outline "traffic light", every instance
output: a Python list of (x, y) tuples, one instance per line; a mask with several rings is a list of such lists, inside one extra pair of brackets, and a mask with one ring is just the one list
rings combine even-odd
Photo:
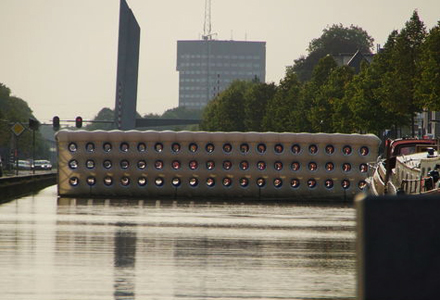
[(78, 116), (77, 116), (75, 120), (76, 126), (77, 128), (81, 128), (82, 127), (82, 123), (83, 121), (82, 117)]
[(40, 123), (36, 120), (32, 118), (29, 118), (29, 127), (30, 129), (35, 131), (36, 129), (37, 131), (40, 125)]
[(56, 132), (57, 131), (60, 129), (60, 120), (58, 116), (54, 116), (52, 121), (53, 123), (53, 128)]

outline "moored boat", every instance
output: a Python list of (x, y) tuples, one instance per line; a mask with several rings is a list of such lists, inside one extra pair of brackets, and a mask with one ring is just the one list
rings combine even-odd
[(440, 164), (439, 141), (432, 139), (412, 139), (407, 139), (387, 140), (385, 147), (385, 158), (380, 158), (374, 167), (373, 175), (369, 178), (370, 192), (374, 195), (378, 195), (417, 194), (428, 194), (440, 192), (440, 178), (439, 174), (440, 170)]

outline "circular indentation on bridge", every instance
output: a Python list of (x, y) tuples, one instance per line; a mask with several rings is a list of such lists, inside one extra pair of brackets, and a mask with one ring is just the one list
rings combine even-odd
[(257, 162), (257, 169), (261, 171), (265, 170), (266, 168), (266, 163), (264, 161), (261, 161)]
[(174, 160), (171, 165), (173, 166), (171, 167), (175, 170), (176, 170), (180, 169), (181, 165), (181, 163), (179, 161), (175, 160)]
[(215, 179), (212, 177), (208, 177), (206, 180), (206, 185), (209, 187), (214, 187), (215, 185)]
[(86, 181), (89, 186), (91, 186), (95, 185), (96, 181), (96, 178), (92, 176), (88, 176), (90, 177), (87, 177)]
[(230, 153), (232, 150), (232, 145), (229, 143), (225, 143), (223, 146), (223, 151), (226, 153)]
[(348, 179), (344, 179), (343, 181), (342, 179), (341, 185), (343, 189), (348, 189), (350, 186), (350, 181)]
[(301, 150), (301, 148), (299, 144), (294, 144), (293, 146), (292, 144), (291, 151), (293, 154), (299, 154)]
[(143, 176), (142, 176), (138, 178), (138, 185), (141, 186), (145, 186), (147, 183), (147, 178)]
[(316, 187), (317, 183), (318, 182), (314, 179), (312, 178), (308, 180), (307, 183), (308, 188), (312, 189)]
[(291, 167), (292, 171), (299, 171), (300, 169), (300, 163), (298, 162), (292, 162)]
[(194, 160), (193, 160), (189, 162), (189, 168), (192, 170), (196, 170), (198, 167), (198, 162)]
[(76, 152), (78, 148), (77, 147), (76, 143), (72, 143), (74, 142), (70, 143), (69, 142), (68, 148), (70, 152)]
[(180, 144), (178, 143), (173, 143), (171, 146), (171, 148), (172, 152), (176, 153), (180, 152), (181, 148)]
[(126, 160), (122, 160), (120, 163), (120, 164), (121, 169), (125, 169), (124, 170), (129, 168), (129, 162)]
[(263, 154), (266, 152), (266, 145), (262, 143), (261, 143), (257, 145), (257, 151), (258, 153)]
[(103, 144), (103, 151), (107, 153), (111, 151), (112, 149), (112, 145), (109, 143), (107, 142)]
[(213, 153), (215, 149), (215, 148), (214, 144), (210, 143), (206, 144), (205, 148), (206, 152), (211, 153)]
[(145, 160), (139, 160), (137, 163), (137, 168), (141, 170), (145, 169), (147, 166), (147, 164)]
[(248, 170), (249, 166), (249, 165), (248, 161), (241, 161), (239, 165), (240, 170)]
[(279, 188), (282, 187), (283, 182), (281, 178), (276, 178), (273, 180), (273, 184), (275, 188)]
[(359, 149), (361, 150), (359, 150), (361, 155), (363, 156), (367, 156), (369, 153), (369, 148), (365, 146), (364, 146)]
[(130, 183), (130, 178), (126, 176), (122, 176), (120, 181), (122, 186), (128, 186)]
[(71, 159), (73, 160), (70, 160), (68, 164), (70, 169), (77, 169), (78, 167), (78, 161), (75, 159)]
[(278, 145), (277, 143), (274, 147), (274, 151), (275, 153), (280, 154), (284, 151), (284, 147), (283, 145), (278, 143)]
[(364, 163), (363, 163), (359, 165), (359, 170), (361, 173), (365, 173), (368, 172), (368, 165)]
[(189, 185), (192, 187), (196, 187), (198, 184), (198, 179), (195, 177), (191, 177), (189, 180)]
[(230, 187), (232, 184), (232, 179), (231, 179), (227, 177), (223, 178), (222, 182), (223, 186), (228, 187)]
[(159, 187), (163, 186), (164, 184), (164, 179), (161, 177), (156, 177), (155, 181), (155, 185)]
[(146, 152), (147, 148), (146, 144), (142, 142), (140, 142), (139, 144), (138, 142), (137, 149), (139, 152)]
[(257, 186), (260, 187), (260, 188), (265, 186), (266, 184), (266, 180), (263, 178), (258, 178), (256, 181)]
[(155, 163), (155, 167), (158, 171), (159, 170), (163, 169), (163, 161), (161, 160), (156, 160)]
[(154, 149), (157, 153), (161, 153), (163, 150), (163, 144), (161, 143), (157, 143), (154, 145)]
[(249, 179), (244, 177), (239, 179), (239, 183), (241, 187), (247, 187), (249, 184)]
[(274, 169), (277, 171), (281, 171), (283, 168), (283, 163), (280, 161), (276, 161), (274, 164)]
[(112, 166), (112, 162), (109, 160), (104, 160), (103, 163), (103, 167), (106, 169), (110, 169)]
[(95, 147), (94, 143), (90, 142), (86, 144), (85, 148), (87, 152), (93, 152), (95, 151)]
[(73, 186), (77, 186), (79, 183), (79, 179), (76, 177), (71, 177), (69, 180), (70, 185)]
[(334, 146), (329, 144), (330, 145), (326, 145), (325, 150), (326, 153), (330, 155), (332, 155), (335, 151), (335, 150)]
[(230, 170), (232, 167), (232, 162), (228, 160), (224, 161), (223, 162), (223, 169), (226, 170)]
[(198, 148), (198, 145), (195, 143), (190, 143), (188, 147), (189, 152), (193, 153), (197, 152)]
[(206, 164), (206, 169), (209, 170), (213, 170), (215, 167), (215, 162), (213, 161), (207, 161)]
[(359, 181), (358, 186), (359, 189), (362, 190), (366, 189), (367, 187), (367, 182), (363, 180), (361, 181)]
[(349, 163), (344, 163), (343, 162), (342, 167), (343, 172), (350, 172), (351, 170), (351, 164)]
[(246, 143), (242, 143), (240, 146), (240, 152), (243, 154), (247, 154), (249, 151), (249, 145)]
[(308, 165), (308, 169), (311, 171), (315, 171), (319, 168), (318, 167), (316, 162), (310, 162)]
[(345, 145), (342, 149), (343, 154), (346, 155), (350, 155), (352, 154), (352, 150), (351, 146), (347, 145)]
[(327, 189), (329, 189), (333, 188), (334, 184), (333, 180), (329, 179), (327, 179), (324, 184)]
[(107, 186), (111, 186), (113, 183), (113, 178), (110, 176), (105, 176), (104, 179), (104, 184)]
[(325, 169), (330, 172), (334, 170), (334, 164), (331, 162), (327, 162), (325, 166)]
[(293, 178), (291, 181), (291, 187), (297, 189), (295, 188), (299, 188), (300, 184), (300, 180), (296, 178)]
[(318, 150), (318, 148), (315, 144), (311, 144), (310, 146), (309, 144), (309, 153), (313, 155), (316, 154), (317, 154)]
[(89, 160), (86, 161), (86, 168), (90, 169), (94, 169), (95, 168), (95, 164), (94, 160), (89, 159)]
[(174, 177), (172, 180), (172, 185), (175, 187), (177, 187), (181, 185), (181, 179), (177, 177)]

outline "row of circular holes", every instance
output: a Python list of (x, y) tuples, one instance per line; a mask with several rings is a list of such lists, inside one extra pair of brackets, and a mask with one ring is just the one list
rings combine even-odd
[[(228, 177), (222, 178), (222, 184), (224, 187), (228, 187), (232, 186), (232, 179)], [(191, 177), (188, 182), (191, 187), (198, 187), (199, 180), (195, 177)], [(307, 181), (307, 186), (311, 189), (316, 188), (318, 182), (312, 178)], [(125, 176), (120, 179), (121, 186), (130, 186), (130, 178)], [(273, 183), (274, 187), (281, 188), (283, 184), (282, 178), (274, 178)], [(324, 186), (328, 189), (332, 189), (334, 186), (334, 181), (330, 179), (324, 180)], [(164, 186), (165, 180), (162, 176), (155, 179), (155, 185), (158, 187)], [(266, 185), (266, 179), (262, 178), (258, 178), (255, 182), (260, 189)], [(249, 179), (244, 177), (239, 179), (240, 186), (244, 188), (249, 185)], [(347, 178), (341, 181), (341, 187), (345, 190), (350, 188), (350, 182)], [(138, 186), (147, 186), (147, 177), (138, 177)], [(206, 185), (209, 187), (215, 187), (215, 179), (209, 176), (206, 180)], [(173, 186), (177, 188), (181, 185), (181, 179), (177, 177), (174, 177), (171, 182)], [(295, 178), (290, 181), (291, 187), (297, 189), (300, 185), (300, 180)], [(86, 179), (87, 184), (91, 186), (96, 185), (96, 177), (91, 176)], [(113, 183), (113, 178), (107, 175), (104, 179), (104, 184), (110, 187)], [(78, 186), (79, 180), (76, 176), (69, 179), (71, 186)], [(365, 189), (367, 185), (364, 180), (358, 182), (358, 188), (361, 190)]]
[[(75, 158), (69, 161), (69, 169), (78, 169), (78, 162)], [(299, 171), (302, 165), (298, 162), (293, 162), (291, 165), (291, 171)], [(309, 162), (308, 167), (309, 171), (317, 171), (318, 167), (317, 162)], [(138, 169), (146, 169), (148, 163), (144, 160), (139, 160), (137, 164)], [(156, 160), (154, 165), (157, 170), (162, 170), (164, 166), (163, 160)], [(171, 164), (171, 166), (174, 170), (178, 170), (181, 168), (181, 164), (178, 160), (174, 160)], [(222, 165), (224, 170), (230, 170), (232, 167), (232, 162), (224, 160)], [(342, 171), (346, 172), (350, 172), (352, 168), (350, 163), (342, 163)], [(207, 161), (205, 165), (207, 170), (213, 170), (215, 167), (215, 161)], [(249, 163), (246, 161), (241, 161), (239, 165), (241, 170), (249, 170)], [(280, 172), (283, 168), (283, 163), (277, 160), (274, 164), (274, 169)], [(257, 169), (261, 171), (266, 170), (266, 163), (260, 160), (257, 164)], [(359, 170), (361, 173), (365, 173), (369, 170), (367, 164), (363, 163), (359, 165)], [(194, 160), (189, 162), (189, 169), (194, 170), (198, 169), (198, 162)], [(86, 160), (86, 167), (89, 169), (95, 169), (95, 164), (94, 160)], [(120, 165), (121, 169), (129, 169), (129, 162), (126, 160), (121, 160)], [(324, 167), (328, 171), (334, 171), (334, 164), (331, 162), (327, 162)], [(102, 165), (106, 169), (110, 169), (113, 163), (109, 160), (105, 160)]]
[[(352, 147), (346, 144), (342, 149), (342, 153), (345, 155), (352, 155)], [(259, 143), (256, 148), (258, 153), (262, 154), (266, 152), (266, 145), (262, 143)], [(181, 152), (181, 147), (179, 143), (173, 143), (171, 146), (171, 150), (175, 153)], [(294, 144), (291, 148), (292, 154), (299, 154), (301, 150), (300, 144)], [(88, 142), (85, 147), (87, 152), (94, 152), (96, 148), (94, 143)], [(240, 152), (244, 154), (249, 152), (249, 145), (245, 143), (240, 144)], [(282, 153), (284, 151), (284, 147), (281, 143), (274, 146), (274, 152), (278, 154)], [(314, 144), (309, 145), (309, 154), (318, 154), (318, 147)], [(188, 149), (192, 154), (198, 151), (198, 145), (194, 143), (190, 143)], [(230, 153), (232, 150), (232, 144), (227, 143), (222, 146), (224, 153)], [(213, 143), (208, 143), (205, 147), (206, 152), (210, 153), (214, 152), (215, 147)], [(335, 152), (335, 148), (332, 144), (325, 147), (325, 152), (330, 155)], [(110, 152), (112, 149), (112, 144), (107, 142), (103, 144), (103, 152)], [(138, 143), (137, 148), (139, 152), (144, 152), (148, 149), (145, 143)], [(163, 143), (156, 143), (154, 147), (155, 151), (159, 153), (164, 150)], [(363, 146), (359, 149), (359, 153), (363, 156), (368, 155), (369, 151), (368, 147)], [(129, 144), (125, 142), (120, 144), (120, 150), (123, 152), (128, 152), (129, 148)], [(70, 143), (68, 147), (71, 152), (76, 152), (78, 148), (75, 143)]]

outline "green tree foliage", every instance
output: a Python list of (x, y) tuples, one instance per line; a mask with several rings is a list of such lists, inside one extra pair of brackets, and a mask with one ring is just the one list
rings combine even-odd
[(415, 77), (415, 97), (420, 106), (429, 110), (440, 111), (440, 21), (436, 27), (432, 28), (424, 43), (421, 48), (420, 58), (417, 64), (420, 76)]
[(245, 91), (244, 98), (244, 125), (246, 131), (263, 131), (263, 126), (262, 121), (266, 113), (267, 104), (274, 96), (276, 92), (276, 87), (274, 83), (269, 84), (263, 83), (254, 83)]
[(92, 121), (99, 121), (95, 123), (92, 122), (85, 127), (86, 130), (112, 130), (116, 128), (114, 123), (107, 123), (107, 121), (115, 122), (114, 121), (114, 110), (113, 110), (109, 108), (102, 108), (94, 118)]
[[(0, 82), (0, 153), (4, 158), (8, 157), (11, 150), (11, 139), (13, 138), (13, 134), (11, 130), (12, 125), (19, 122), (24, 126), (27, 127), (30, 118), (36, 119), (28, 105), (27, 102), (17, 97), (11, 96), (11, 90)], [(17, 140), (19, 159), (27, 159), (32, 157), (33, 152), (32, 131), (30, 130), (25, 130)], [(36, 158), (45, 158), (49, 157), (49, 147), (42, 137), (39, 131), (36, 131), (35, 136), (35, 152)]]
[(309, 53), (307, 57), (303, 56), (295, 60), (292, 68), (302, 82), (307, 81), (311, 78), (313, 70), (319, 60), (327, 55), (337, 55), (343, 53), (354, 53), (359, 50), (363, 53), (371, 53), (371, 49), (374, 41), (372, 37), (370, 37), (366, 31), (359, 27), (352, 25), (349, 28), (345, 27), (341, 24), (335, 24), (323, 30), (323, 34), (318, 38), (311, 41), (307, 50)]
[(295, 130), (296, 119), (292, 117), (292, 113), (295, 111), (295, 107), (298, 103), (302, 86), (297, 77), (290, 67), (286, 71), (286, 76), (281, 80), (279, 85), (273, 98), (268, 101), (265, 115), (263, 119), (263, 127), (265, 131), (272, 131), (276, 132), (291, 131)]
[(381, 74), (382, 80), (381, 88), (382, 106), (386, 108), (395, 114), (396, 125), (406, 125), (410, 122), (413, 135), (414, 135), (414, 121), (415, 113), (420, 112), (422, 108), (414, 97), (414, 84), (415, 80), (418, 76), (418, 71), (416, 67), (416, 61), (418, 60), (421, 49), (421, 45), (426, 37), (426, 31), (423, 23), (419, 17), (415, 10), (410, 20), (406, 22), (405, 26), (400, 33), (393, 32), (384, 48), (388, 50), (383, 56), (387, 66), (386, 70)]
[[(244, 114), (245, 116), (245, 93), (248, 88), (255, 83), (236, 80), (229, 87), (208, 104), (203, 115), (203, 121), (201, 125), (201, 130), (212, 130), (214, 124), (216, 125), (214, 130), (225, 131), (245, 131)], [(211, 106), (215, 106), (215, 110)]]

